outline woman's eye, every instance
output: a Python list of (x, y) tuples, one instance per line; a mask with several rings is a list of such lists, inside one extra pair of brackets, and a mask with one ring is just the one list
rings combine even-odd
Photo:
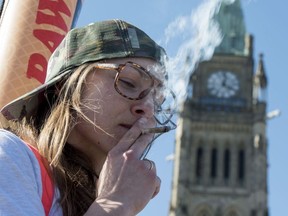
[(136, 89), (137, 87), (132, 80), (123, 79), (119, 79), (118, 82), (119, 82), (119, 86), (120, 84), (123, 88)]

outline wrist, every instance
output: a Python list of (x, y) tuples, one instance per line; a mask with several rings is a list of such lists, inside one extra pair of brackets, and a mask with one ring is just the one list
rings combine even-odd
[(87, 211), (84, 215), (85, 216), (96, 216), (94, 215), (101, 216), (125, 216), (133, 216), (136, 214), (132, 214), (130, 208), (125, 208), (123, 204), (119, 202), (107, 199), (102, 199), (104, 198), (100, 199), (96, 199), (91, 205)]

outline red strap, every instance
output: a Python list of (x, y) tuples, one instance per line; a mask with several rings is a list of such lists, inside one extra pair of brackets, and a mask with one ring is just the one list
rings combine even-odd
[(40, 167), (42, 182), (42, 203), (44, 208), (45, 214), (47, 216), (49, 215), (50, 209), (51, 209), (54, 195), (54, 188), (52, 180), (49, 174), (49, 168), (48, 163), (40, 154), (37, 149), (29, 144), (26, 143), (27, 145), (32, 151), (35, 155), (39, 163)]

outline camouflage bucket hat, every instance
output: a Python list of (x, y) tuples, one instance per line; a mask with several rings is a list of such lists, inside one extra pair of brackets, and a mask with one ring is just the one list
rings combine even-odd
[(158, 45), (144, 32), (138, 28), (122, 20), (109, 20), (107, 21), (97, 22), (81, 28), (76, 28), (68, 32), (66, 36), (58, 47), (51, 56), (48, 65), (45, 83), (32, 91), (16, 99), (2, 108), (1, 112), (7, 120), (19, 120), (24, 117), (29, 118), (35, 114), (40, 106), (51, 106), (45, 98), (45, 92), (56, 84), (65, 76), (72, 72), (79, 66), (85, 63), (108, 59), (128, 57), (144, 57), (153, 59), (162, 64), (165, 56), (165, 52), (163, 48)]

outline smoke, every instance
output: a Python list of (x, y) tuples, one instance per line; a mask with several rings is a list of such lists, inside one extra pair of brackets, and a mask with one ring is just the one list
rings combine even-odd
[(177, 17), (174, 21), (169, 24), (165, 31), (164, 39), (160, 43), (165, 47), (175, 42), (180, 44), (175, 56), (169, 56), (169, 59), (167, 63), (167, 68), (169, 76), (169, 85), (176, 94), (179, 102), (183, 102), (187, 95), (187, 89), (190, 77), (200, 61), (208, 60), (212, 57), (215, 48), (221, 43), (222, 37), (218, 24), (214, 19), (215, 16), (219, 11), (222, 2), (229, 4), (234, 2), (236, 0), (204, 0), (195, 11), (191, 11), (191, 15)]

